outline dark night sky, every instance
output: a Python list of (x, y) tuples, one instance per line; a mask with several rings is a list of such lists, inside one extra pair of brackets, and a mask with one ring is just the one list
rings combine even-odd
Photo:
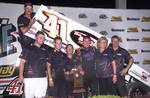
[[(97, 8), (115, 8), (115, 0), (0, 0), (0, 2), (19, 3), (26, 3), (24, 2), (29, 1), (36, 5), (44, 4), (45, 5), (59, 6), (72, 7), (82, 7)], [(127, 8), (130, 9), (150, 9), (150, 0), (127, 0)]]

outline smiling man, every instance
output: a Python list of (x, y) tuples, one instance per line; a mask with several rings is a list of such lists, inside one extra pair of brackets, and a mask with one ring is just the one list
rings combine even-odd
[(39, 31), (39, 32), (36, 33), (35, 42), (32, 44), (27, 48), (23, 50), (20, 56), (21, 62), (20, 60), (19, 71), (19, 81), (20, 83), (24, 82), (25, 98), (45, 98), (46, 93), (47, 89), (47, 79), (46, 74), (47, 70), (46, 69), (48, 65), (47, 62), (48, 58), (46, 49), (45, 49), (41, 47), (43, 44), (45, 40), (45, 38), (44, 33)]
[(20, 37), (20, 39), (19, 40), (23, 48), (28, 47), (26, 46), (33, 42), (33, 39), (30, 38), (24, 35), (31, 27), (33, 23), (34, 25), (35, 19), (33, 19), (33, 18), (35, 14), (33, 11), (33, 5), (29, 2), (28, 2), (24, 4), (24, 13), (19, 16), (17, 21), (18, 29)]

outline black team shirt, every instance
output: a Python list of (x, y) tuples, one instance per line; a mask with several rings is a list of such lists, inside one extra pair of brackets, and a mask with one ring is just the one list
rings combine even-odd
[(40, 47), (40, 48), (34, 45), (30, 45), (28, 48), (24, 49), (23, 50), (20, 56), (20, 58), (26, 60), (25, 66), (24, 69), (24, 77), (27, 78), (33, 78), (46, 77), (46, 65), (48, 58), (46, 49)]
[(111, 77), (113, 73), (112, 65), (113, 57), (110, 53), (111, 52), (107, 49), (105, 50), (104, 50), (101, 54), (99, 50), (96, 50), (95, 54), (95, 58), (96, 70), (96, 74), (97, 78), (104, 78)]
[[(27, 27), (29, 25), (30, 21), (31, 20), (26, 17), (25, 16), (24, 12), (23, 14), (21, 14), (18, 18), (17, 22), (19, 34), (20, 36), (20, 40), (19, 40), (23, 48), (27, 46), (28, 45), (29, 45), (34, 41), (32, 39), (26, 36), (21, 32), (20, 28), (23, 27)], [(36, 13), (32, 13), (31, 16), (31, 18), (33, 18), (35, 14)]]
[(91, 47), (85, 48), (81, 48), (80, 50), (80, 54), (82, 61), (82, 66), (85, 72), (85, 78), (95, 78), (96, 74), (95, 76), (95, 69), (94, 56), (95, 48), (90, 46)]
[(64, 63), (65, 57), (62, 51), (58, 51), (54, 49), (54, 50), (51, 51), (48, 58), (48, 62), (50, 63), (52, 67), (52, 71), (53, 73), (52, 72), (53, 78), (58, 79), (63, 79), (64, 77)]
[(128, 53), (128, 51), (120, 47), (116, 50), (113, 49), (112, 46), (109, 46), (109, 50), (111, 51), (111, 55), (112, 54), (114, 59), (115, 59), (117, 66), (117, 74), (119, 74), (119, 72), (123, 69), (125, 64), (128, 64), (129, 60), (133, 57)]
[(76, 67), (76, 61), (74, 56), (71, 58), (66, 57), (64, 66), (65, 70), (70, 72), (72, 69)]

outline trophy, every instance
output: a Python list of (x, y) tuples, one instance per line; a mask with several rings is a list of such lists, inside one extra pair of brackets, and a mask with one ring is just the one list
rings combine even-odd
[(71, 69), (74, 70), (74, 88), (73, 93), (80, 93), (85, 92), (83, 81), (83, 78), (84, 72), (81, 66), (76, 67), (78, 68)]
[(72, 71), (74, 74), (74, 86), (73, 93), (81, 93), (85, 92), (83, 79), (84, 73), (84, 71), (82, 67), (82, 60), (80, 54), (76, 54), (76, 64), (75, 68), (72, 69)]

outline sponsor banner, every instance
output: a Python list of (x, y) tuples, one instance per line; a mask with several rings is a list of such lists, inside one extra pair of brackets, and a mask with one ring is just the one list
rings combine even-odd
[[(139, 53), (143, 48), (143, 50), (150, 49), (149, 41), (150, 33), (150, 24), (149, 26), (150, 20), (150, 10), (137, 10), (115, 9), (111, 9), (83, 8), (63, 7), (59, 7), (51, 6), (50, 8), (54, 10), (67, 17), (72, 19), (78, 23), (79, 23), (97, 32), (101, 35), (107, 35), (109, 38), (115, 34), (120, 36), (121, 38), (122, 36), (122, 41), (121, 46), (127, 49), (135, 49), (139, 50)], [(23, 11), (23, 5), (15, 4), (10, 4), (0, 3), (1, 10), (0, 8), (0, 10), (3, 14), (0, 15), (0, 17), (6, 18), (5, 17), (9, 18), (11, 22), (17, 26), (16, 24), (17, 18)], [(150, 58), (148, 52), (145, 52), (144, 55), (140, 53), (136, 54), (133, 54), (134, 58), (139, 60), (139, 65), (144, 67), (142, 59), (145, 58)], [(48, 39), (46, 43), (50, 45), (52, 45), (52, 37), (51, 40), (47, 38)], [(39, 6), (34, 5), (34, 11), (36, 12), (39, 8)], [(13, 11), (13, 13), (6, 13), (4, 12), (9, 12), (7, 11)], [(59, 22), (59, 24), (65, 24), (65, 20), (64, 22)], [(150, 71), (150, 66), (149, 68), (145, 67), (146, 69)], [(87, 28), (86, 31), (87, 32), (91, 33)], [(78, 47), (78, 45), (74, 43), (75, 47)], [(70, 21), (69, 24), (70, 26)], [(79, 27), (74, 27), (77, 28)], [(83, 31), (86, 29), (82, 30)], [(139, 38), (139, 42), (138, 40)]]

